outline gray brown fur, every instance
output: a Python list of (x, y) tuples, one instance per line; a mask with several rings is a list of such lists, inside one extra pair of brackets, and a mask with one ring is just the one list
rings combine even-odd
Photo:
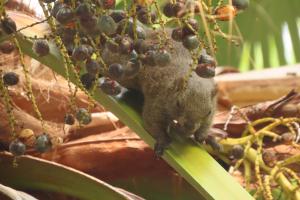
[[(118, 80), (123, 86), (140, 90), (144, 96), (143, 118), (145, 129), (153, 135), (157, 139), (156, 149), (156, 153), (161, 154), (164, 148), (171, 142), (171, 138), (167, 132), (169, 126), (175, 119), (181, 127), (176, 131), (185, 137), (189, 137), (194, 135), (196, 140), (201, 141), (206, 138), (209, 127), (210, 128), (216, 105), (215, 84), (213, 79), (207, 79), (199, 77), (195, 72), (192, 72), (190, 77), (187, 82), (185, 89), (180, 89), (182, 81), (190, 69), (190, 64), (192, 60), (190, 52), (183, 47), (181, 43), (171, 40), (173, 47), (172, 51), (168, 50), (171, 54), (171, 63), (164, 67), (143, 65), (142, 69), (134, 79), (126, 80)], [(125, 66), (128, 60), (128, 56), (113, 53), (105, 50), (103, 53), (103, 57), (108, 64), (116, 63), (120, 63)], [(149, 32), (146, 40), (155, 40), (153, 37), (153, 32)]]

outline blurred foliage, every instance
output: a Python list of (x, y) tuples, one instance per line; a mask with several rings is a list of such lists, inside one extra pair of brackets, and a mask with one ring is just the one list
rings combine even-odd
[[(252, 69), (257, 69), (269, 67), (275, 67), (280, 65), (293, 64), (300, 61), (300, 0), (294, 0), (285, 1), (277, 0), (251, 0), (250, 7), (244, 12), (239, 14), (235, 19), (232, 30), (235, 35), (238, 35), (238, 28), (245, 42), (239, 47), (234, 46), (223, 39), (219, 37), (218, 42), (219, 52), (218, 50), (217, 57), (220, 65), (238, 66), (243, 72)], [(228, 22), (222, 24), (228, 34), (229, 30)]]

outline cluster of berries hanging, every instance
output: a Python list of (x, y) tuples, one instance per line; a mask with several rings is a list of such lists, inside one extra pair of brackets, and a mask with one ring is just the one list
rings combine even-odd
[[(49, 43), (55, 43), (60, 50), (65, 62), (65, 67), (67, 74), (73, 73), (82, 87), (81, 89), (90, 90), (90, 95), (98, 87), (106, 94), (116, 96), (122, 91), (121, 87), (116, 80), (123, 78), (131, 78), (137, 75), (143, 66), (156, 66), (163, 67), (171, 63), (172, 57), (168, 49), (171, 40), (181, 43), (195, 58), (195, 65), (193, 69), (201, 78), (212, 78), (215, 74), (216, 62), (213, 55), (214, 49), (209, 49), (206, 39), (199, 33), (204, 31), (201, 25), (201, 20), (196, 20), (197, 16), (204, 16), (206, 21), (217, 27), (217, 20), (227, 21), (235, 17), (239, 10), (247, 9), (250, 0), (232, 0), (232, 5), (227, 4), (220, 0), (217, 5), (207, 5), (204, 1), (184, 0), (171, 0), (160, 6), (157, 0), (143, 0), (123, 1), (123, 9), (116, 9), (115, 0), (92, 0), (88, 1), (76, 0), (40, 0), (40, 4), (44, 11), (45, 16), (52, 32), (43, 38), (31, 38), (33, 42), (32, 51), (39, 57), (47, 56), (51, 51)], [(92, 108), (78, 108), (71, 99), (70, 111), (65, 116), (65, 124), (72, 125), (77, 121), (81, 124), (85, 125), (90, 123), (92, 119), (89, 110)], [(125, 55), (129, 57), (127, 64), (115, 63), (107, 65), (101, 55), (104, 49), (121, 55)], [(1, 16), (1, 31), (8, 35), (18, 32), (15, 22), (3, 12)], [(2, 91), (19, 83), (19, 76), (13, 72), (1, 72)], [(36, 150), (43, 153), (51, 147), (51, 137), (44, 132), (36, 138)], [(10, 151), (17, 156), (24, 154), (26, 147), (17, 137), (10, 144)], [(160, 30), (162, 34), (157, 34), (159, 38), (159, 44), (152, 44), (146, 41), (146, 29)], [(6, 40), (0, 44), (0, 51), (5, 54), (10, 53), (18, 46), (14, 40)], [(169, 24), (173, 27), (169, 38), (164, 32)], [(216, 27), (215, 30), (222, 31)], [(70, 97), (74, 98), (73, 93)]]

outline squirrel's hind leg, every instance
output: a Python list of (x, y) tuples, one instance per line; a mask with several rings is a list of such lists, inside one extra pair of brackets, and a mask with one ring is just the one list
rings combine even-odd
[(167, 131), (167, 125), (168, 123), (167, 118), (164, 113), (161, 109), (155, 108), (154, 109), (153, 104), (145, 104), (143, 111), (143, 117), (145, 129), (156, 139), (156, 144), (155, 142), (154, 148), (155, 154), (159, 157), (163, 155), (165, 149), (168, 147), (171, 142), (171, 138), (168, 136)]

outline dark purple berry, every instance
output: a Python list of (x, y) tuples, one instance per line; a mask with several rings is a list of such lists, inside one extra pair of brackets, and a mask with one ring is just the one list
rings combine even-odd
[(111, 35), (115, 33), (116, 33), (117, 27), (117, 25), (111, 16), (104, 15), (100, 17), (98, 21), (98, 24), (100, 32), (105, 33), (107, 35)]
[(124, 69), (122, 65), (117, 63), (113, 63), (115, 64), (111, 64), (108, 69), (108, 73), (109, 77), (115, 80), (122, 78), (124, 74)]
[(75, 119), (73, 115), (71, 114), (66, 114), (64, 118), (64, 123), (68, 125), (73, 125), (75, 123)]
[(155, 12), (151, 12), (149, 15), (148, 12), (149, 12), (147, 8), (141, 8), (137, 13), (137, 17), (140, 22), (144, 24), (149, 24), (154, 23), (157, 17), (156, 13)]
[(216, 66), (216, 62), (214, 58), (208, 54), (207, 54), (205, 50), (203, 51), (202, 52), (199, 58), (198, 59), (198, 64), (207, 64), (207, 65), (215, 67)]
[(173, 40), (180, 42), (183, 40), (183, 33), (182, 28), (175, 28), (177, 29), (173, 29), (172, 34), (171, 36)]
[(141, 26), (137, 26), (135, 30), (134, 27), (132, 20), (128, 20), (128, 21), (125, 19), (123, 20), (118, 23), (117, 32), (119, 34), (121, 34), (125, 26), (125, 33), (127, 33), (130, 37), (134, 39), (134, 29), (136, 32), (138, 40), (139, 39), (145, 39), (146, 35), (145, 31)]
[(51, 14), (53, 17), (57, 17), (56, 16), (58, 12), (61, 8), (66, 7), (66, 4), (65, 4), (60, 1), (56, 1), (54, 4), (54, 5), (52, 9)]
[(143, 58), (142, 57), (142, 62), (147, 65), (154, 66), (156, 65), (155, 60), (155, 58), (154, 60), (156, 54), (155, 51), (151, 50), (148, 50), (145, 54)]
[(35, 40), (33, 44), (33, 47), (32, 48), (35, 54), (36, 54), (40, 57), (48, 55), (50, 50), (47, 40), (39, 39), (40, 40)]
[(110, 15), (117, 24), (119, 22), (126, 18), (126, 12), (125, 12), (122, 10), (114, 10)]
[(244, 150), (243, 146), (239, 145), (234, 145), (231, 151), (231, 155), (236, 159), (240, 159), (243, 158), (244, 154)]
[(188, 35), (192, 35), (197, 34), (198, 29), (199, 31), (199, 26), (197, 20), (192, 18), (190, 18), (184, 26), (182, 30), (184, 36)]
[(196, 74), (200, 77), (205, 78), (211, 78), (215, 76), (215, 68), (214, 66), (210, 66), (206, 64), (198, 64), (198, 65), (195, 70)]
[(47, 151), (52, 147), (52, 143), (50, 138), (48, 134), (44, 133), (38, 136), (37, 137), (35, 143), (35, 150), (41, 153), (43, 153)]
[(141, 67), (141, 62), (137, 59), (130, 59), (132, 60), (128, 61), (124, 70), (125, 71), (125, 75), (127, 78), (131, 78), (137, 75), (138, 74)]
[(15, 156), (19, 156), (24, 155), (25, 151), (26, 151), (26, 147), (24, 143), (23, 143), (18, 139), (16, 139), (12, 141), (9, 146), (9, 151)]
[(72, 57), (75, 61), (83, 61), (87, 59), (89, 55), (89, 51), (86, 45), (82, 45), (77, 47), (73, 50)]
[(80, 79), (83, 85), (87, 90), (91, 89), (95, 81), (95, 74), (86, 73), (82, 75), (81, 75)]
[(79, 108), (76, 113), (76, 118), (80, 123), (85, 125), (89, 124), (92, 120), (91, 114), (84, 108)]
[(173, 7), (174, 16), (178, 16), (179, 13), (184, 10), (185, 5), (183, 4), (185, 3), (180, 2), (176, 2)]
[(15, 48), (15, 46), (12, 42), (8, 41), (5, 41), (1, 43), (0, 46), (0, 51), (5, 54), (9, 54), (12, 53)]
[(248, 8), (250, 3), (249, 0), (232, 0), (232, 5), (236, 7), (238, 9), (239, 9), (243, 10)]
[(183, 46), (189, 50), (193, 50), (199, 47), (200, 44), (198, 38), (194, 35), (188, 35), (190, 36), (186, 36), (183, 40)]
[(164, 15), (168, 17), (172, 17), (175, 16), (174, 8), (174, 4), (170, 2), (168, 3), (164, 6), (163, 11)]
[(61, 7), (58, 11), (56, 15), (56, 19), (59, 23), (63, 24), (67, 24), (73, 21), (74, 19), (74, 13), (72, 9), (68, 7)]
[(125, 37), (127, 36), (123, 37), (119, 43), (119, 49), (120, 53), (125, 54), (130, 54), (128, 53), (132, 52), (133, 48), (133, 42), (131, 38), (129, 37)]
[(17, 74), (13, 72), (8, 72), (4, 74), (2, 78), (3, 78), (3, 80), (4, 84), (8, 86), (12, 86), (18, 84), (19, 80), (19, 78), (18, 74)]
[(99, 73), (102, 68), (100, 64), (95, 60), (90, 59), (86, 62), (85, 67), (88, 73), (95, 76), (98, 72)]
[(119, 84), (119, 83), (115, 81), (108, 78), (100, 78), (99, 81), (99, 87), (102, 91), (108, 95), (116, 96), (117, 95), (121, 93), (122, 88)]
[(99, 32), (99, 28), (97, 23), (98, 21), (97, 17), (93, 16), (91, 16), (87, 18), (80, 18), (80, 25), (86, 32), (90, 34), (94, 34)]
[(147, 42), (145, 40), (141, 39), (136, 39), (138, 40), (134, 41), (134, 50), (138, 51), (136, 52), (141, 54), (143, 53), (145, 53), (149, 50), (151, 50), (151, 45), (147, 44)]
[(90, 5), (87, 3), (82, 3), (78, 5), (75, 12), (78, 17), (86, 19), (87, 18), (91, 16), (92, 15), (92, 11)]
[(154, 57), (154, 60), (157, 65), (161, 66), (165, 66), (170, 63), (171, 57), (171, 55), (165, 50), (159, 50), (161, 51), (157, 51)]
[(1, 22), (2, 26), (2, 30), (3, 29), (5, 33), (10, 34), (16, 31), (17, 29), (16, 23), (9, 17), (5, 17)]
[(76, 30), (71, 28), (61, 28), (60, 30), (59, 28), (59, 33), (57, 33), (61, 36), (64, 43), (73, 43), (75, 35), (76, 35)]
[(134, 50), (132, 50), (130, 54), (130, 60), (134, 59), (138, 59), (138, 55), (136, 51)]

